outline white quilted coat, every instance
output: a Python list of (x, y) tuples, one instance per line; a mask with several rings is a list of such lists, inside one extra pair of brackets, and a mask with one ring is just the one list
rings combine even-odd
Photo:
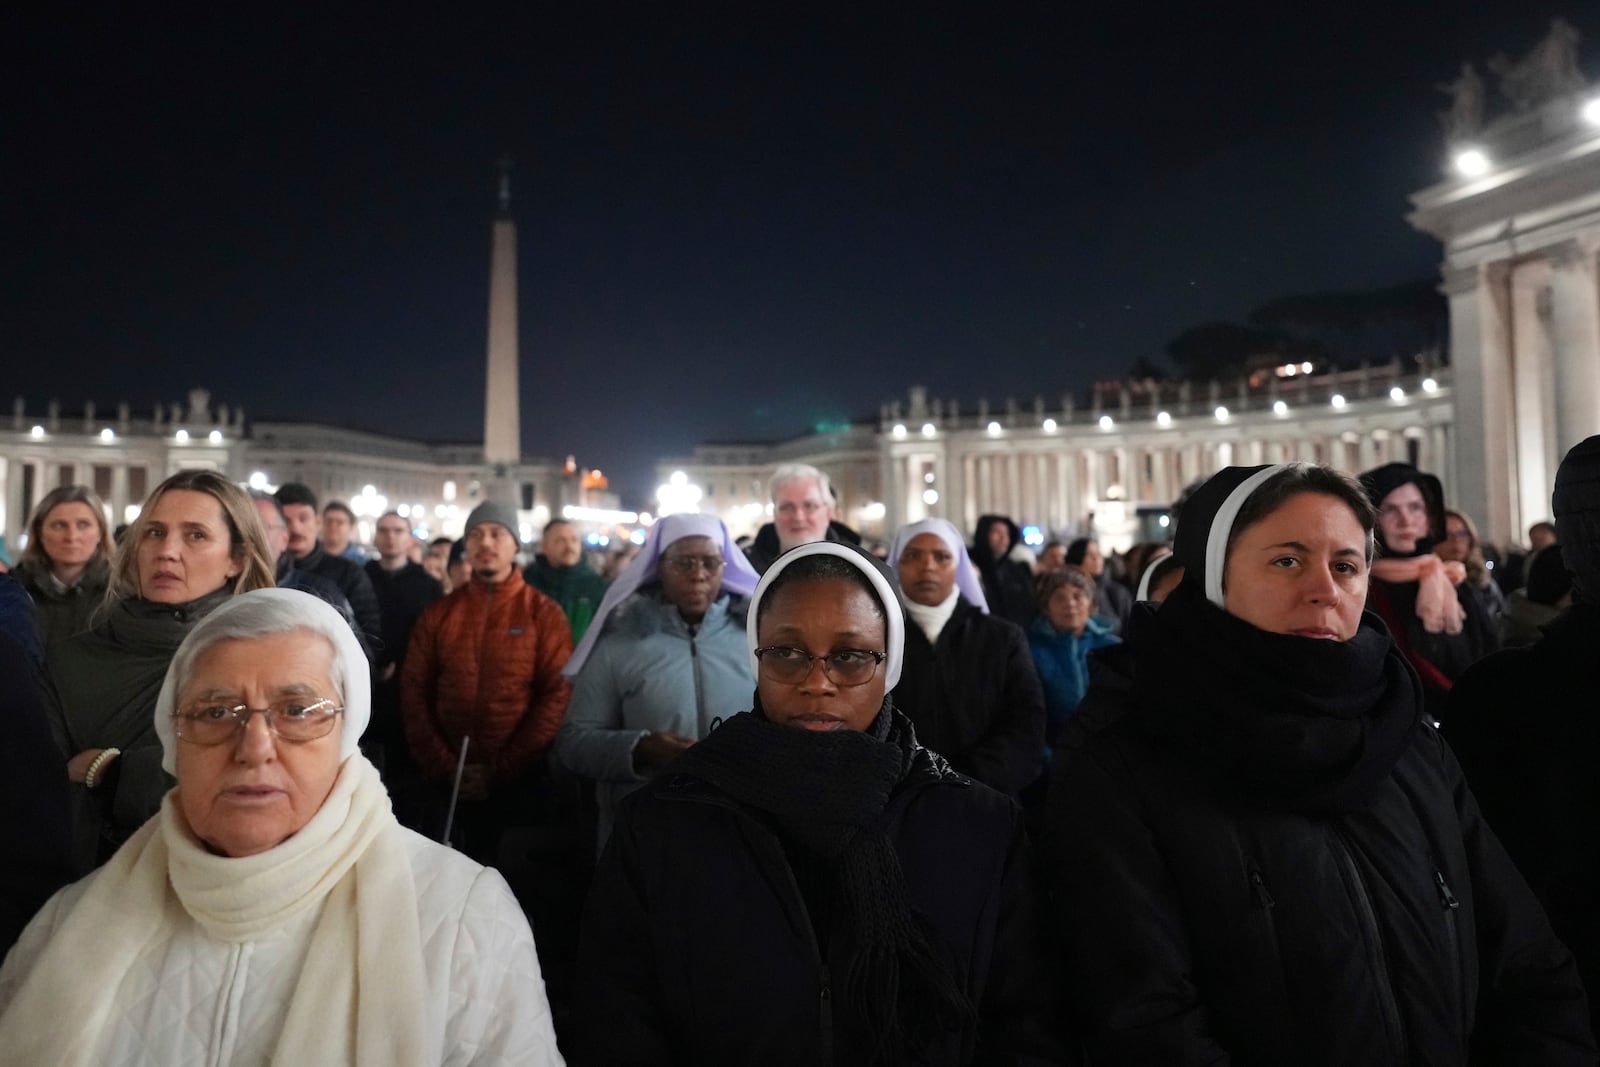
[[(433, 1014), (444, 1043), (434, 1060), (442, 1065), (561, 1065), (531, 929), (502, 876), (407, 830), (408, 855), (415, 877), (428, 995), (415, 1009)], [(172, 937), (147, 946), (116, 993), (115, 1016), (100, 1053), (106, 1067), (135, 1064), (168, 1067), (244, 1067), (268, 1063), (320, 909), (314, 908), (271, 937), (238, 945), (214, 940), (174, 904), (177, 925)], [(95, 874), (57, 893), (30, 924), (0, 970), (0, 1016), (56, 927), (69, 917), (82, 890)], [(344, 1036), (330, 1025), (328, 1062), (343, 1063), (348, 1046)], [(63, 1017), (56, 1025), (71, 1026), (74, 1020)]]

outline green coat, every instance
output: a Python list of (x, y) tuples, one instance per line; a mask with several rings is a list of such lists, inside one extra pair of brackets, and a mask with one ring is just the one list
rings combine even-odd
[(567, 618), (571, 629), (574, 646), (583, 639), (584, 634), (600, 605), (609, 583), (581, 558), (574, 566), (559, 568), (552, 565), (541, 554), (524, 571), (524, 578), (527, 583), (556, 602)]
[(159, 809), (162, 798), (175, 782), (161, 769), (162, 751), (153, 723), (156, 700), (172, 657), (193, 626), (232, 595), (226, 588), (187, 604), (157, 604), (138, 598), (123, 599), (93, 628), (47, 650), (47, 700), (53, 733), (66, 760), (87, 749), (113, 747), (122, 750), (107, 781), (90, 791), (80, 783), (72, 784), (75, 834), (79, 868), (86, 871), (98, 864)]

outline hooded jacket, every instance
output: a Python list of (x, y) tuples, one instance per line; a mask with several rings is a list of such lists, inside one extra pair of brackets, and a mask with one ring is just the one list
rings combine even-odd
[[(1033, 577), (1030, 565), (1012, 558), (1011, 553), (1022, 541), (1020, 529), (1008, 517), (997, 515), (983, 515), (977, 520), (973, 544), (968, 553), (979, 573), (991, 613), (1012, 622), (1026, 630), (1036, 613), (1033, 595)], [(1008, 546), (1005, 553), (996, 557), (988, 542), (988, 530), (995, 523), (1004, 524), (1008, 532)]]
[[(1429, 716), (1438, 721), (1451, 685), (1470, 665), (1499, 647), (1495, 623), (1489, 616), (1484, 603), (1465, 581), (1454, 588), (1465, 617), (1460, 633), (1427, 633), (1415, 610), (1417, 582), (1390, 582), (1374, 577), (1369, 583), (1368, 608), (1383, 619), (1401, 651), (1422, 678)], [(1380, 558), (1412, 558), (1429, 553), (1445, 534), (1444, 501), (1440, 479), (1403, 463), (1391, 463), (1363, 473), (1359, 478), (1375, 509), (1380, 507), (1385, 497), (1405, 484), (1415, 484), (1423, 495), (1428, 514), (1429, 531), (1410, 552), (1402, 553), (1387, 546), (1380, 526), (1377, 531)]]
[(1592, 1064), (1595, 1054), (1573, 961), (1487, 823), (1446, 744), (1422, 721), (1420, 684), (1378, 619), (1369, 613), (1349, 642), (1327, 642), (1261, 631), (1219, 607), (1226, 541), (1242, 501), (1277, 468), (1228, 468), (1185, 504), (1174, 551), (1187, 567), (1184, 580), (1160, 609), (1139, 605), (1126, 644), (1101, 654), (1101, 670), (1059, 753), (1046, 851), (1055, 915), (1067, 945), (1072, 998), (1091, 1026), (1094, 1063), (1369, 1064)]

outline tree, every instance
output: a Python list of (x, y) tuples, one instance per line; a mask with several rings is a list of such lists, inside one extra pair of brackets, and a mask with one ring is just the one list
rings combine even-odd
[(1267, 302), (1250, 313), (1249, 322), (1255, 327), (1318, 343), (1342, 364), (1386, 361), (1396, 356), (1409, 361), (1420, 351), (1441, 344), (1448, 332), (1447, 304), (1433, 281), (1420, 281), (1382, 288), (1287, 295)]
[(1193, 379), (1226, 379), (1240, 376), (1264, 358), (1277, 358), (1289, 340), (1280, 333), (1227, 322), (1209, 322), (1186, 330), (1166, 344), (1165, 352), (1186, 377)]

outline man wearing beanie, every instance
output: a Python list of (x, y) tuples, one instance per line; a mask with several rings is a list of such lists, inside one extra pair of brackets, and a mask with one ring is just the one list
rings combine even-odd
[(1600, 486), (1600, 438), (1598, 434), (1571, 449), (1557, 471), (1553, 502), (1558, 544), (1542, 551), (1559, 552), (1572, 581), (1572, 605), (1544, 630), (1544, 637), (1531, 646), (1497, 653), (1472, 667), (1451, 690), (1444, 734), (1456, 753), (1484, 815), (1546, 909), (1555, 932), (1574, 954), (1590, 998), (1591, 1020), (1600, 1025), (1600, 852), (1593, 830), (1600, 817), (1600, 712), (1600, 655)]
[(486, 501), (468, 516), (464, 541), (470, 579), (424, 609), (412, 633), (403, 668), (401, 699), (407, 743), (424, 777), (448, 791), (465, 744), (465, 763), (456, 818), (467, 854), (485, 865), (497, 862), (500, 836), (508, 826), (529, 822), (538, 806), (539, 766), (562, 721), (570, 695), (570, 684), (560, 673), (572, 651), (571, 631), (559, 605), (526, 584), (515, 560), (520, 547), (515, 512), (506, 505)]

